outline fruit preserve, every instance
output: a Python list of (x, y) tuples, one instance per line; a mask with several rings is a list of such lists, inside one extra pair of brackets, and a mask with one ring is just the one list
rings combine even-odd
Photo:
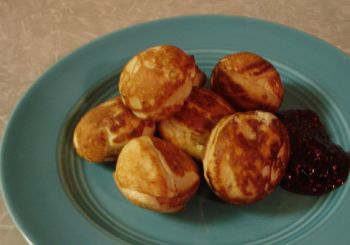
[(289, 133), (291, 149), (290, 161), (285, 175), (280, 184), (285, 189), (289, 191), (303, 194), (318, 195), (328, 192), (343, 184), (347, 180), (349, 173), (350, 159), (350, 155), (344, 151), (341, 147), (331, 142), (325, 128), (316, 113), (310, 110), (290, 110), (280, 112), (277, 115), (287, 128)]

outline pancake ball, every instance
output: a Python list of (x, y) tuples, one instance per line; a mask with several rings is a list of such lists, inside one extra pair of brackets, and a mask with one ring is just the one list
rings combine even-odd
[(197, 64), (195, 67), (195, 76), (192, 83), (194, 84), (192, 85), (196, 87), (200, 87), (202, 86), (206, 83), (207, 79), (207, 77), (205, 73), (198, 67), (198, 66)]
[(121, 149), (130, 139), (143, 135), (153, 135), (155, 128), (155, 122), (148, 120), (142, 120), (133, 115), (131, 111), (125, 107), (121, 100), (120, 96), (107, 101), (89, 110), (81, 119), (78, 123), (74, 131), (73, 138), (73, 144), (76, 151), (80, 156), (91, 162), (98, 162), (115, 161)]
[(230, 54), (220, 59), (213, 70), (210, 81), (211, 85), (211, 89), (220, 95), (225, 99), (236, 109), (240, 111), (257, 110), (262, 110), (272, 112), (276, 112), (280, 107), (283, 101), (284, 93), (284, 89), (279, 74), (272, 64), (263, 58), (253, 53), (241, 52), (242, 53)]
[(119, 90), (125, 105), (139, 118), (144, 119), (161, 120), (169, 117), (176, 112), (180, 110), (185, 100), (189, 95), (191, 91), (193, 81), (196, 76), (196, 65), (193, 56), (190, 56), (180, 49), (174, 46), (168, 46), (164, 45), (150, 48), (141, 52), (132, 58), (125, 66), (120, 75)]
[(158, 127), (162, 138), (166, 139), (185, 151), (198, 160), (202, 160), (204, 152), (205, 145), (211, 131), (220, 119), (227, 115), (233, 114), (234, 111), (230, 105), (223, 99), (212, 91), (204, 88), (194, 87), (191, 93), (181, 110), (168, 119), (163, 121), (159, 122)]
[(263, 198), (270, 193), (279, 183), (285, 173), (289, 157), (290, 150), (288, 133), (284, 125), (272, 113), (260, 111), (250, 111), (248, 112), (239, 112), (223, 118), (215, 127), (211, 133), (207, 144), (203, 161), (204, 177), (210, 187), (217, 196), (230, 203), (239, 205), (252, 203)]
[(115, 171), (113, 175), (116, 184), (120, 191), (129, 201), (138, 206), (155, 211), (168, 213), (182, 210), (191, 197), (195, 194), (199, 186), (200, 178), (196, 164), (186, 153), (170, 143), (155, 137), (142, 136), (131, 140), (122, 150), (118, 158)]

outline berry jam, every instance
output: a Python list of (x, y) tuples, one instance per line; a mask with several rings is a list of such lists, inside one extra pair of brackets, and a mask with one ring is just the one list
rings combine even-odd
[(318, 117), (316, 113), (310, 110), (290, 110), (280, 112), (277, 115), (287, 128), (289, 133), (291, 149), (290, 160), (286, 173), (280, 184), (285, 189), (292, 192), (311, 195), (320, 195), (330, 191), (345, 183), (349, 175), (350, 159), (350, 155), (344, 151), (341, 147), (331, 142), (325, 128)]

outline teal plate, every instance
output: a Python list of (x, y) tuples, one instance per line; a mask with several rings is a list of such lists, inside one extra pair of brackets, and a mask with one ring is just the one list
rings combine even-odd
[(236, 207), (220, 201), (203, 185), (184, 211), (176, 214), (161, 214), (138, 208), (124, 199), (114, 184), (112, 173), (114, 166), (106, 165), (88, 164), (74, 154), (72, 146), (72, 132), (77, 121), (89, 108), (117, 94), (117, 84), (120, 71), (127, 60), (143, 49), (159, 44), (173, 44), (194, 55), (199, 65), (208, 75), (219, 58), (228, 53), (243, 51), (256, 52), (271, 61), (280, 72), (286, 89), (286, 95), (283, 108), (309, 108), (315, 110), (326, 125), (333, 141), (350, 150), (350, 115), (349, 98), (350, 60), (348, 56), (325, 42), (299, 31), (275, 24), (249, 18), (226, 16), (191, 16), (167, 19), (139, 25), (109, 34), (77, 50), (63, 59), (49, 70), (34, 84), (15, 109), (4, 134), (1, 158), (1, 177), (4, 199), (12, 217), (24, 236), (33, 244), (218, 244), (335, 244), (347, 244), (350, 240), (350, 206), (349, 181), (335, 191), (320, 197), (315, 197), (293, 194), (278, 188), (264, 200), (248, 206)]

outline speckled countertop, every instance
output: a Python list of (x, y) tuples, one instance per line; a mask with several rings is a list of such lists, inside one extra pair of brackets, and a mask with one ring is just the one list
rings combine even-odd
[[(42, 73), (58, 60), (78, 47), (102, 35), (127, 26), (146, 21), (180, 15), (203, 14), (219, 14), (248, 16), (276, 22), (297, 28), (327, 41), (350, 55), (350, 0), (296, 0), (292, 1), (284, 0), (199, 0), (178, 1), (172, 0), (145, 0), (141, 1), (119, 0), (103, 0), (99, 1), (91, 0), (1, 0), (0, 6), (0, 139), (3, 134), (4, 128), (14, 107), (21, 97), (38, 77)], [(0, 244), (27, 244), (11, 220), (0, 196)]]

